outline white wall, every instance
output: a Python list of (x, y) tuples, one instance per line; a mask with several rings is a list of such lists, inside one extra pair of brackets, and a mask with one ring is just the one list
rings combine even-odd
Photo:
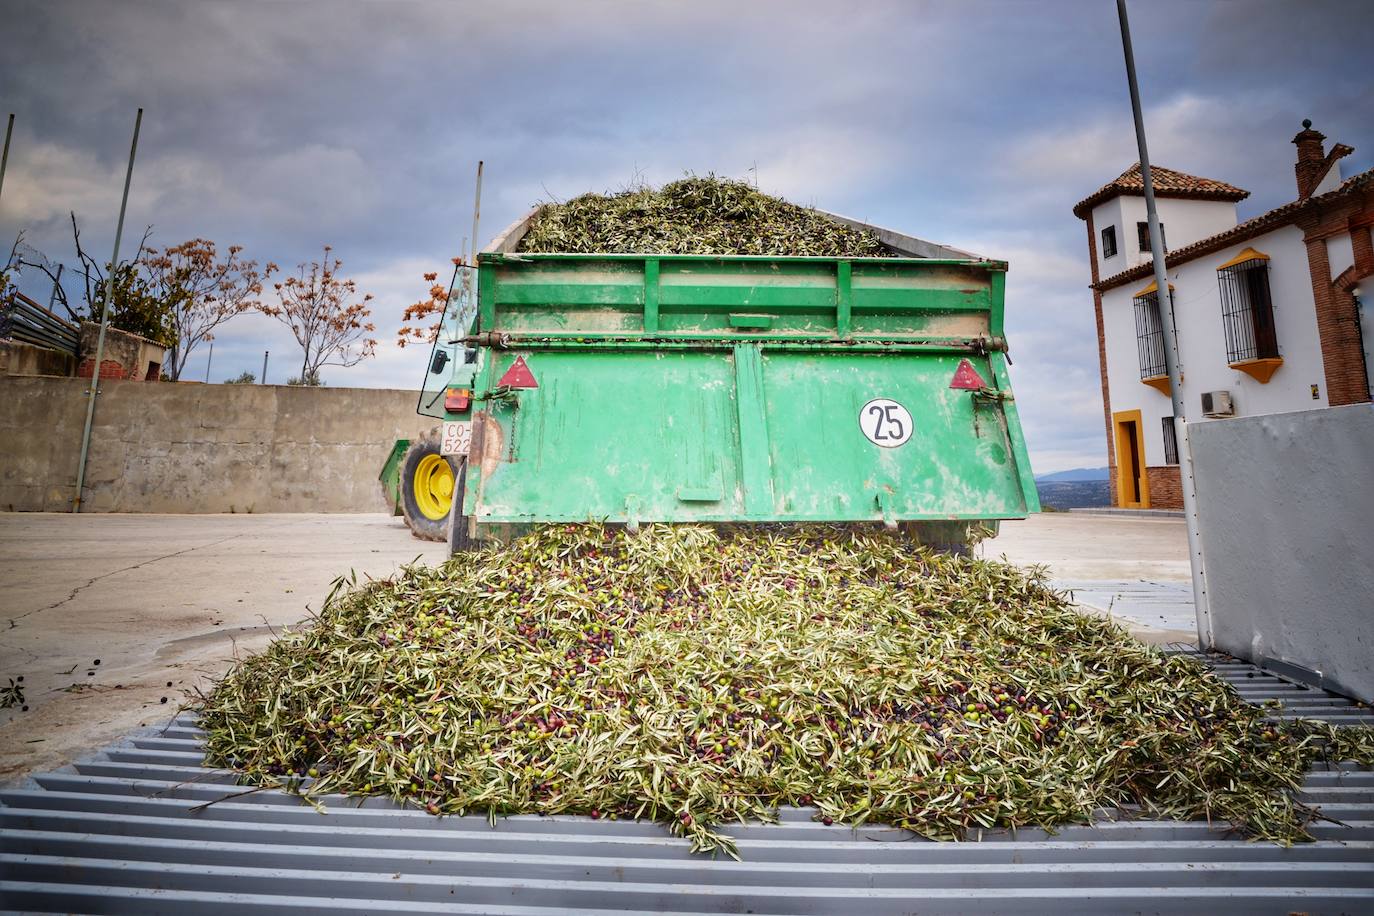
[(1328, 259), (1331, 270), (1331, 276), (1333, 280), (1354, 264), (1353, 242), (1350, 233), (1330, 237), (1326, 241)]
[[(1289, 226), (1169, 269), (1169, 281), (1173, 285), (1185, 403), (1189, 422), (1203, 422), (1200, 395), (1205, 391), (1230, 390), (1239, 417), (1310, 409), (1328, 406), (1307, 257), (1300, 229)], [(1249, 246), (1271, 257), (1269, 276), (1279, 350), (1284, 362), (1266, 385), (1228, 366), (1216, 268)], [(1172, 414), (1170, 397), (1140, 382), (1132, 297), (1151, 282), (1147, 277), (1108, 291), (1102, 296), (1111, 412), (1141, 409), (1147, 466), (1164, 464), (1162, 418)], [(1311, 398), (1310, 385), (1318, 384), (1318, 399)]]
[[(1144, 196), (1122, 195), (1098, 205), (1093, 211), (1094, 229), (1097, 235), (1099, 277), (1107, 278), (1150, 260), (1150, 251), (1140, 251), (1137, 224), (1147, 220)], [(1236, 226), (1236, 205), (1231, 202), (1158, 198), (1157, 203), (1160, 219), (1164, 226), (1165, 240), (1169, 250), (1175, 250)], [(1101, 247), (1101, 230), (1108, 225), (1117, 226), (1118, 254), (1112, 258), (1103, 258)]]
[(1374, 702), (1374, 615), (1369, 612), (1369, 584), (1374, 581), (1374, 539), (1368, 536), (1374, 513), (1374, 477), (1360, 473), (1374, 449), (1374, 406), (1364, 404), (1262, 417), (1215, 421), (1191, 430), (1202, 546), (1216, 647), (1259, 664), (1278, 662), (1308, 670), (1308, 679), (1368, 702)]
[[(1118, 196), (1098, 205), (1092, 212), (1093, 230), (1095, 234), (1094, 242), (1097, 254), (1098, 278), (1105, 278), (1125, 270), (1129, 266), (1125, 253), (1128, 249), (1123, 231), (1120, 202), (1122, 198)], [(1116, 226), (1117, 246), (1117, 254), (1110, 258), (1104, 257), (1102, 245), (1102, 231), (1106, 226)]]

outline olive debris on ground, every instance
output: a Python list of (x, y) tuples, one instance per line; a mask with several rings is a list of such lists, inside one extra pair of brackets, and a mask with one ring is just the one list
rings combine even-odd
[(780, 805), (814, 806), (824, 822), (892, 824), (931, 838), (958, 838), (978, 829), (1087, 823), (1098, 808), (1128, 809), (1146, 816), (1229, 820), (1255, 837), (1286, 843), (1305, 839), (1310, 812), (1291, 797), (1319, 756), (1374, 762), (1374, 730), (1271, 722), (1193, 660), (1138, 643), (1111, 621), (1080, 614), (1036, 573), (1002, 563), (940, 555), (887, 532), (822, 527), (760, 528), (651, 525), (636, 535), (594, 525), (554, 525), (433, 567), (413, 565), (386, 581), (338, 580), (315, 619), (239, 664), (197, 704), (209, 765), (235, 767), (253, 784), (276, 785), (305, 794), (382, 795), (440, 814), (570, 814), (658, 820), (701, 850), (734, 852), (729, 823), (775, 819)]

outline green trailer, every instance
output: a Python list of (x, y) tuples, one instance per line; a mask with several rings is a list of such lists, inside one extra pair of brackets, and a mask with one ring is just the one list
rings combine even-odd
[(1038, 501), (1009, 381), (1003, 323), (1006, 264), (871, 226), (895, 258), (525, 253), (518, 246), (537, 209), (502, 233), (479, 255), (476, 297), (454, 297), (432, 356), (419, 410), (441, 422), (434, 433), (394, 455), (405, 513), (420, 536), (443, 537), (446, 507), (460, 500), (451, 540), (460, 544), (534, 523), (599, 521), (635, 527), (646, 522), (822, 522), (903, 525), (928, 542), (958, 547), (974, 529), (1038, 511)]

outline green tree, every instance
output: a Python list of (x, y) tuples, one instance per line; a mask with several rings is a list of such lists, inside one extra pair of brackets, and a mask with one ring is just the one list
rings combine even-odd
[[(151, 287), (135, 262), (121, 262), (116, 269), (106, 265), (107, 276), (113, 276), (113, 295), (108, 320), (112, 327), (140, 335), (173, 350), (178, 342), (177, 329), (173, 320), (176, 299), (158, 295)], [(103, 282), (92, 290), (89, 312), (92, 320), (99, 320), (104, 308), (107, 285)]]
[(244, 371), (237, 377), (225, 380), (224, 384), (235, 385), (251, 385), (256, 383), (256, 375), (249, 371)]

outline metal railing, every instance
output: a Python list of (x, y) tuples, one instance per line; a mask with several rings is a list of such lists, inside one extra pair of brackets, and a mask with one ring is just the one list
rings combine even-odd
[(1174, 415), (1162, 417), (1162, 431), (1164, 450), (1164, 464), (1170, 466), (1180, 464)]
[[(1140, 376), (1143, 380), (1167, 375), (1164, 338), (1157, 291), (1133, 298), (1134, 306)], [(1169, 302), (1173, 303), (1173, 295), (1171, 290)]]
[(1218, 270), (1223, 323), (1229, 363), (1235, 363), (1255, 359), (1279, 357), (1268, 274), (1268, 261), (1261, 258), (1253, 258)]

